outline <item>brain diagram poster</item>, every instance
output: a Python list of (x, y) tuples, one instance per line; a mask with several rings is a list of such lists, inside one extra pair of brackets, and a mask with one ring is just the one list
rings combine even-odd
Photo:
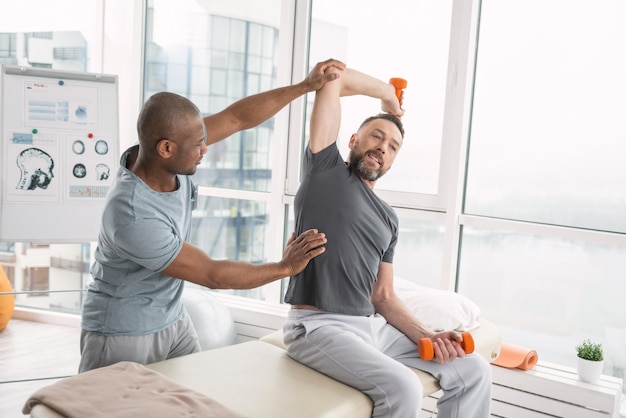
[[(117, 86), (115, 77), (109, 76), (104, 82), (101, 76), (40, 70), (28, 70), (5, 67), (3, 71), (2, 156), (2, 238), (18, 240), (79, 241), (96, 239), (99, 217), (109, 188), (113, 181), (119, 152), (118, 141)], [(66, 225), (62, 229), (56, 225)]]

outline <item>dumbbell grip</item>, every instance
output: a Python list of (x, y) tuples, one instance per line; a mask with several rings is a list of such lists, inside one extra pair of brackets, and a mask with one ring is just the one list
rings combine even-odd
[[(418, 341), (418, 345), (417, 349), (421, 359), (425, 361), (431, 361), (434, 357), (434, 350), (432, 340), (429, 338), (423, 338)], [(467, 332), (461, 332), (462, 342), (457, 342), (467, 355), (474, 351), (474, 341), (471, 333)]]
[(389, 83), (393, 85), (395, 89), (395, 94), (399, 101), (400, 99), (401, 93), (403, 89), (407, 87), (407, 80), (402, 78), (394, 77), (395, 78), (390, 78)]

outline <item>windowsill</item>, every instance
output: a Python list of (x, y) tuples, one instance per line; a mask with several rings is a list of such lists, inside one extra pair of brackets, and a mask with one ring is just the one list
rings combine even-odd
[(43, 323), (69, 326), (80, 327), (80, 314), (71, 314), (39, 309), (35, 309), (26, 307), (18, 307), (16, 306), (12, 315), (12, 318), (17, 319)]
[[(216, 292), (211, 293), (222, 301), (230, 310), (235, 321), (249, 324), (260, 327), (272, 329), (277, 329), (281, 326), (285, 319), (290, 306), (284, 304), (280, 305), (267, 303), (262, 301), (236, 296), (224, 294)], [(16, 306), (13, 313), (12, 318), (31, 321), (61, 325), (80, 327), (80, 314), (71, 314), (39, 309), (35, 309), (26, 307)]]

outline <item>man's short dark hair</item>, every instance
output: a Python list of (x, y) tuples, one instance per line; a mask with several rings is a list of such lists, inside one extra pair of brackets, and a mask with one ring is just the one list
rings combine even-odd
[(402, 122), (398, 117), (392, 114), (386, 113), (380, 113), (369, 117), (363, 121), (359, 128), (359, 129), (368, 123), (374, 120), (381, 119), (387, 120), (395, 124), (401, 133), (403, 139), (405, 134)]

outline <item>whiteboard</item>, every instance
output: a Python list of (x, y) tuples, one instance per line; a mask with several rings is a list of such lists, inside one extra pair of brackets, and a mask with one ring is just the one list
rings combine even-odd
[(0, 241), (15, 241), (53, 243), (58, 242), (91, 242), (97, 239), (101, 217), (108, 190), (113, 183), (119, 162), (118, 76), (16, 66), (2, 65), (0, 77), (0, 136), (2, 143), (0, 149)]

